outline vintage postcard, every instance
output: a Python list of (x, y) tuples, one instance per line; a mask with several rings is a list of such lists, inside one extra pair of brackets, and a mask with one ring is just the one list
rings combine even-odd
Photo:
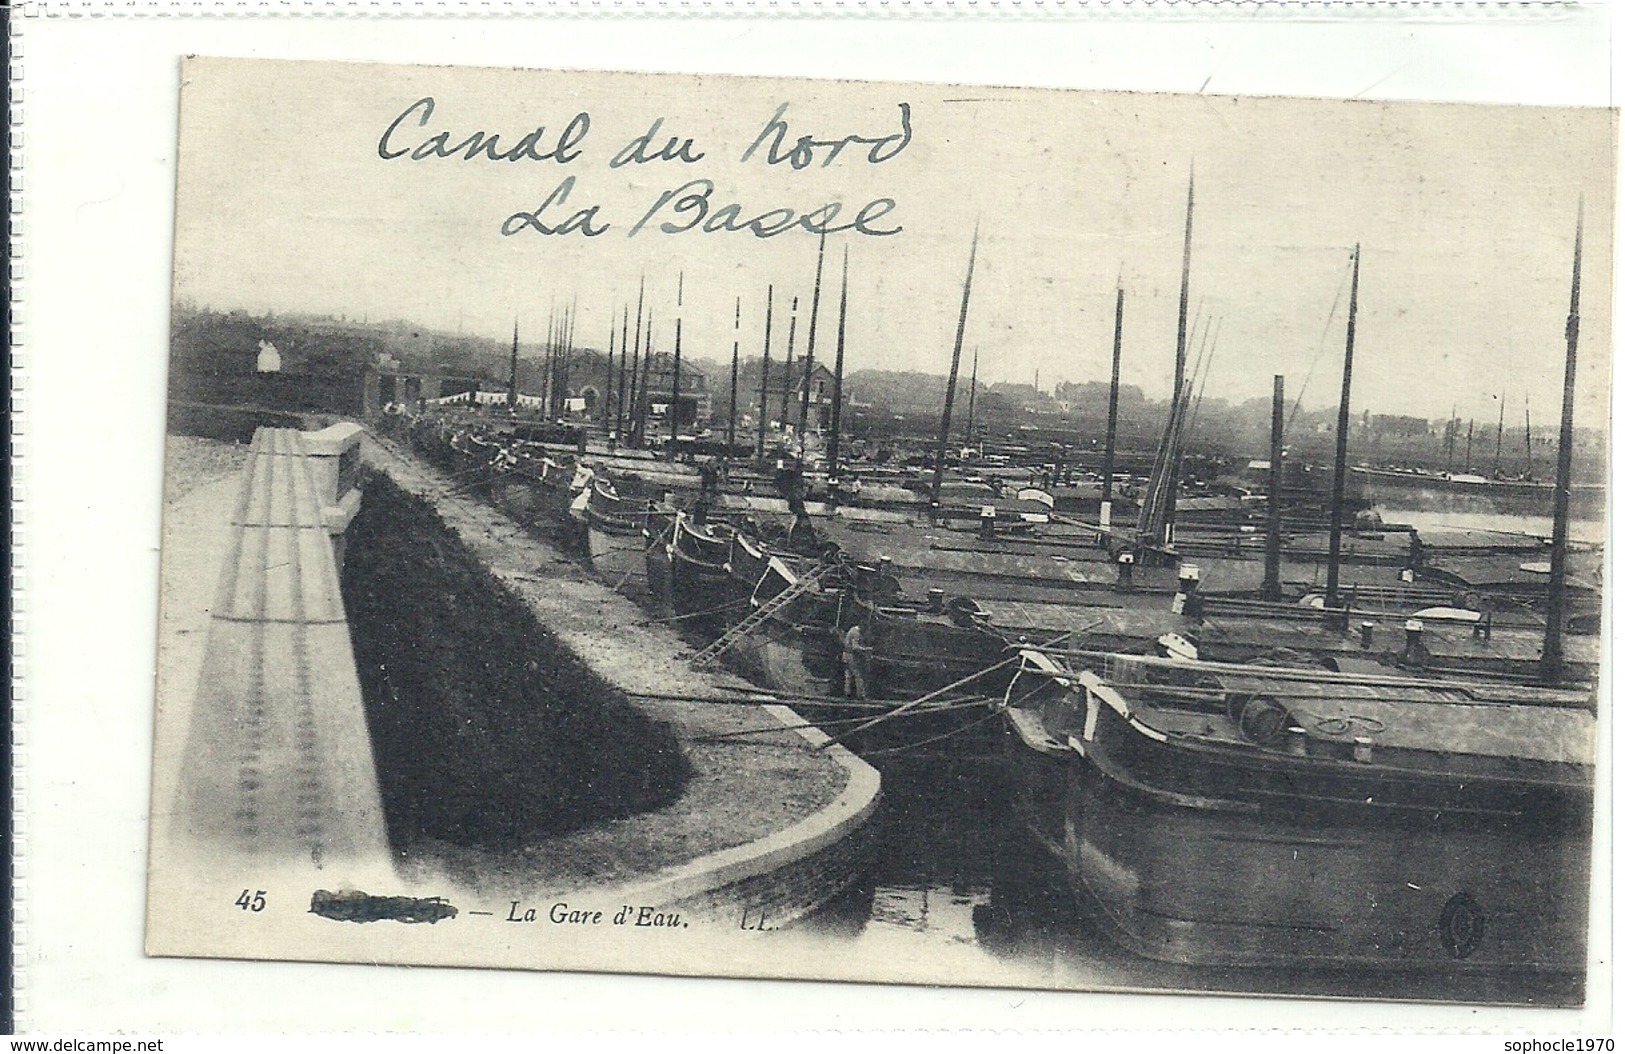
[(1608, 950), (1591, 936), (1610, 861), (1594, 851), (1608, 428), (1616, 121), (1612, 110), (1065, 91), (979, 86), (192, 58), (182, 64), (147, 947), (155, 955), (1575, 1006)]

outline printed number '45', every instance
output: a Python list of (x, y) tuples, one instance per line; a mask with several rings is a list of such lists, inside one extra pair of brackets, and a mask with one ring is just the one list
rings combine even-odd
[(234, 905), (245, 911), (262, 912), (266, 906), (265, 891), (261, 890), (255, 891), (251, 895), (249, 890), (244, 889), (236, 900)]

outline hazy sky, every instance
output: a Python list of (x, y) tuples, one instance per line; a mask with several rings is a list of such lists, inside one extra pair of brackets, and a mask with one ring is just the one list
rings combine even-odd
[[(645, 277), (658, 348), (671, 347), (682, 271), (684, 352), (725, 359), (733, 346), (735, 297), (742, 299), (741, 354), (761, 356), (766, 287), (774, 283), (774, 356), (783, 357), (791, 296), (801, 297), (796, 344), (806, 347), (818, 238), (798, 228), (763, 240), (743, 231), (663, 233), (658, 224), (693, 219), (666, 207), (629, 234), (663, 194), (699, 178), (713, 181), (709, 217), (736, 201), (745, 219), (783, 206), (806, 212), (840, 201), (842, 224), (876, 198), (897, 203), (872, 226), (899, 234), (829, 236), (817, 334), (819, 359), (833, 359), (842, 252), (851, 252), (846, 352), (849, 368), (946, 370), (973, 228), (981, 227), (964, 354), (980, 346), (983, 381), (1105, 380), (1109, 373), (1115, 286), (1125, 287), (1123, 378), (1160, 398), (1171, 389), (1187, 175), (1196, 174), (1190, 310), (1219, 334), (1207, 394), (1235, 400), (1268, 396), (1273, 372), (1310, 407), (1336, 403), (1346, 326), (1351, 247), (1362, 244), (1354, 408), (1493, 421), (1503, 391), (1514, 419), (1527, 396), (1536, 421), (1555, 421), (1559, 404), (1577, 205), (1585, 197), (1580, 423), (1606, 421), (1614, 120), (1608, 112), (1429, 103), (1339, 102), (837, 82), (191, 59), (185, 68), (177, 208), (176, 295), (215, 307), (393, 317), (505, 339), (517, 314), (523, 339), (540, 340), (554, 306), (578, 304), (577, 343), (601, 348)], [(747, 163), (741, 156), (785, 103), (786, 142), (901, 135), (900, 102), (909, 104), (909, 142), (849, 145), (828, 165), (767, 164), (765, 143)], [(504, 152), (542, 125), (535, 152), (548, 157), (580, 112), (571, 160), (410, 159), (410, 151), (442, 131), (453, 145), (477, 131), (497, 134)], [(569, 176), (575, 181), (567, 202), (541, 214), (549, 226), (595, 204), (604, 235), (501, 233), (510, 215), (534, 210)], [(696, 164), (672, 160), (610, 167), (612, 157), (661, 117), (654, 149), (692, 136)]]

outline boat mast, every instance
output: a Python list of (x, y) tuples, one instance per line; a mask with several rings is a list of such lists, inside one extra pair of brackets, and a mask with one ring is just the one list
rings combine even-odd
[(1164, 506), (1170, 496), (1170, 463), (1175, 431), (1180, 408), (1176, 401), (1170, 408), (1157, 446), (1157, 450), (1144, 492), (1144, 497), (1136, 523), (1136, 535), (1140, 546), (1155, 546), (1159, 543), (1158, 534), (1164, 522)]
[(1360, 247), (1358, 242), (1354, 249), (1345, 357), (1337, 428), (1327, 572), (1327, 589), (1325, 604), (1328, 611), (1339, 605), (1339, 571), (1343, 510), (1345, 497), (1346, 468), (1351, 385), (1356, 328)]
[(1464, 473), (1470, 474), (1472, 470), (1471, 454), (1476, 420), (1470, 417), (1468, 430), (1464, 463)]
[[(1187, 211), (1184, 236), (1180, 293), (1179, 297), (1175, 373), (1171, 411), (1176, 416), (1180, 414), (1185, 382), (1189, 285), (1194, 207), (1194, 164), (1192, 163), (1188, 182)], [(1169, 490), (1162, 530), (1163, 545), (1172, 545), (1174, 538), (1179, 477), (1180, 455), (1176, 426), (1173, 436), (1175, 444), (1170, 457), (1171, 477), (1168, 483)]]
[(1099, 525), (1102, 531), (1110, 531), (1112, 524), (1112, 496), (1115, 467), (1115, 448), (1117, 435), (1124, 298), (1124, 291), (1120, 283), (1116, 292), (1116, 300), (1111, 375), (1108, 403), (1106, 445), (1102, 470), (1101, 500)]
[(561, 313), (556, 340), (556, 348), (552, 363), (552, 375), (549, 408), (550, 415), (557, 417), (562, 408), (561, 389), (561, 369), (565, 354), (566, 332), (568, 324), (568, 308)]
[(633, 354), (630, 378), (631, 389), (627, 405), (629, 439), (634, 446), (638, 442), (641, 430), (639, 426), (638, 397), (639, 373), (643, 347), (645, 276), (640, 275), (640, 279), (635, 324), (633, 330)]
[(567, 389), (571, 317), (571, 309), (566, 309), (561, 320), (559, 336), (559, 350), (554, 359), (554, 369), (553, 402), (555, 415), (562, 415)]
[(951, 417), (969, 305), (979, 232), (979, 225), (973, 232), (973, 238), (962, 295), (962, 300), (949, 372), (947, 377), (943, 413), (936, 448), (929, 512), (931, 524), (935, 526), (940, 509), (940, 499), (947, 443), (951, 422)]
[(604, 425), (607, 433), (610, 428), (612, 418), (610, 400), (614, 379), (614, 367), (615, 329), (612, 311), (610, 317), (609, 337), (607, 343), (605, 388), (602, 398), (604, 418)]
[(569, 397), (569, 388), (570, 372), (573, 365), (574, 351), (574, 337), (576, 318), (576, 306), (573, 301), (565, 319), (565, 343), (561, 369), (559, 398), (561, 414), (565, 411), (567, 401)]
[(559, 309), (559, 323), (554, 330), (552, 338), (552, 362), (551, 369), (552, 375), (548, 383), (548, 412), (556, 414), (554, 406), (562, 408), (561, 393), (559, 393), (559, 367), (564, 361), (565, 326), (569, 325), (569, 309)]
[(837, 334), (828, 451), (828, 476), (832, 484), (836, 481), (839, 471), (839, 456), (843, 391), (845, 343), (845, 330), (847, 310), (848, 272), (848, 249), (843, 247), (841, 287), (838, 312)]
[(560, 413), (564, 413), (565, 403), (569, 393), (568, 384), (573, 348), (574, 304), (565, 312), (562, 336), (563, 340), (562, 353), (557, 364), (559, 368), (558, 399)]
[(676, 460), (679, 429), (678, 403), (680, 392), (680, 375), (682, 346), (681, 342), (682, 330), (683, 274), (680, 270), (677, 300), (677, 317), (675, 325), (675, 335), (673, 361), (672, 365), (673, 373), (671, 395), (671, 403), (668, 409), (671, 429), (671, 450), (668, 457), (672, 460)]
[(786, 355), (786, 368), (778, 423), (781, 430), (789, 424), (790, 401), (792, 381), (795, 375), (794, 364), (795, 338), (799, 297), (793, 295)]
[(1541, 679), (1549, 685), (1561, 681), (1563, 665), (1563, 637), (1566, 603), (1566, 565), (1573, 442), (1573, 413), (1578, 341), (1583, 220), (1583, 198), (1577, 219), (1570, 307), (1566, 327), (1566, 355), (1554, 498), (1552, 546), (1549, 563), (1546, 622), (1540, 666)]
[(551, 403), (553, 384), (552, 367), (556, 344), (556, 302), (550, 311), (547, 336), (544, 348), (544, 357), (542, 383), (542, 409), (544, 416), (551, 420)]
[(568, 317), (568, 324), (566, 334), (566, 349), (564, 363), (564, 370), (561, 385), (561, 409), (563, 399), (567, 399), (569, 394), (570, 371), (574, 364), (575, 351), (574, 342), (576, 327), (577, 305), (577, 298), (573, 297)]
[(1504, 426), (1505, 394), (1504, 389), (1500, 397), (1499, 411), (1494, 458), (1492, 469), (1491, 478), (1497, 480), (1500, 476), (1500, 464)]
[(1528, 397), (1526, 392), (1526, 431), (1525, 435), (1526, 455), (1526, 480), (1533, 481), (1532, 430), (1530, 420)]
[(1450, 419), (1447, 424), (1446, 431), (1447, 475), (1454, 473), (1454, 451), (1455, 439), (1458, 429), (1457, 407), (1453, 404)]
[(641, 447), (646, 441), (646, 434), (649, 403), (649, 385), (654, 355), (653, 338), (653, 304), (645, 320), (644, 353), (641, 375), (637, 395), (639, 411), (635, 426), (638, 443)]
[(627, 377), (627, 361), (628, 329), (630, 306), (623, 303), (623, 314), (621, 334), (621, 351), (618, 381), (615, 391), (615, 436), (618, 442), (622, 435), (624, 426), (624, 417)]
[(822, 270), (824, 259), (825, 235), (820, 233), (814, 292), (809, 322), (807, 355), (804, 365), (797, 431), (799, 457), (805, 461), (805, 437), (809, 413), (810, 388), (812, 379), (815, 348), (816, 328), (820, 299)]
[(773, 286), (769, 284), (767, 294), (766, 317), (759, 394), (760, 398), (756, 455), (759, 461), (765, 456), (765, 437), (767, 421), (768, 387), (771, 363), (772, 312), (773, 296)]
[(514, 321), (512, 344), (510, 358), (510, 366), (507, 390), (507, 406), (511, 411), (517, 407), (517, 383), (518, 349), (519, 345), (517, 316)]
[(974, 445), (976, 388), (979, 365), (979, 345), (973, 348), (973, 367), (970, 381), (965, 446), (970, 447)]
[(1273, 379), (1271, 434), (1264, 576), (1262, 595), (1263, 600), (1277, 601), (1281, 598), (1280, 575), (1280, 551), (1282, 516), (1281, 491), (1284, 463), (1284, 375), (1275, 375)]
[(739, 379), (739, 339), (742, 303), (742, 298), (736, 295), (736, 306), (730, 382), (729, 414), (727, 428), (727, 448), (724, 459), (732, 458), (736, 435), (738, 379)]

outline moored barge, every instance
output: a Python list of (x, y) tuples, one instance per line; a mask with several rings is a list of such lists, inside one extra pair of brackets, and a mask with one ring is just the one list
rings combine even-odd
[(1124, 657), (1111, 660), (1105, 676), (1068, 668), (1040, 651), (1028, 650), (1004, 700), (1017, 810), (1029, 832), (1062, 864), (1072, 891), (1101, 907), (1112, 940), (1146, 957), (1188, 964), (1251, 966), (1294, 964), (1342, 967), (1584, 972), (1595, 720), (1590, 697), (1567, 691)]

